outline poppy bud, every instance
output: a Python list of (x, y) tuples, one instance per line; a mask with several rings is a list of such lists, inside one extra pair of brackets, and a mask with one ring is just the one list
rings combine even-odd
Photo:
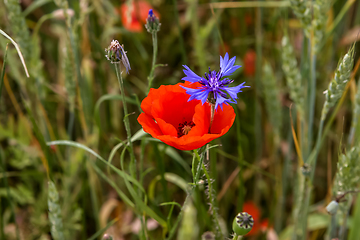
[(235, 234), (242, 236), (248, 233), (252, 229), (254, 222), (254, 220), (252, 216), (246, 212), (241, 212), (234, 218), (232, 227)]
[(154, 33), (160, 31), (160, 29), (161, 23), (159, 23), (159, 19), (155, 16), (152, 9), (150, 9), (146, 21), (145, 27), (149, 33)]
[(339, 205), (337, 201), (334, 200), (330, 202), (326, 207), (327, 212), (331, 215), (337, 214), (336, 213), (339, 207)]

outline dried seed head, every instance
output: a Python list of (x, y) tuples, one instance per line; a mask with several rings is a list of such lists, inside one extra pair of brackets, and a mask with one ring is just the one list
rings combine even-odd
[(130, 64), (126, 54), (126, 51), (124, 51), (124, 46), (119, 44), (120, 43), (116, 40), (112, 40), (112, 41), (109, 47), (105, 49), (105, 51), (107, 54), (105, 55), (108, 60), (112, 63), (118, 63), (121, 61), (126, 69), (126, 71), (128, 74), (130, 69), (131, 70)]

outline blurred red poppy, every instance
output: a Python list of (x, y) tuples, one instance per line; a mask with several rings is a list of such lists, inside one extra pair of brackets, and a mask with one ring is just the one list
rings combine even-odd
[(256, 68), (255, 63), (256, 65), (256, 55), (255, 51), (251, 50), (249, 50), (245, 53), (244, 58), (244, 72), (246, 76), (254, 76)]
[(219, 108), (215, 113), (213, 122), (209, 134), (210, 118), (210, 105), (206, 103), (202, 105), (200, 100), (192, 100), (188, 102), (189, 96), (180, 85), (193, 88), (200, 86), (195, 83), (191, 84), (188, 82), (172, 85), (164, 85), (157, 89), (151, 89), (148, 95), (141, 103), (141, 107), (144, 112), (140, 114), (137, 120), (142, 126), (145, 132), (167, 144), (181, 150), (192, 150), (203, 146), (213, 140), (225, 134), (231, 127), (235, 119), (235, 114), (233, 108), (228, 105), (223, 104), (223, 111)]
[(266, 230), (268, 227), (268, 220), (266, 219), (260, 221), (261, 213), (260, 211), (254, 203), (250, 201), (246, 202), (245, 202), (243, 206), (243, 212), (247, 212), (248, 213), (252, 216), (254, 220), (254, 224), (252, 229), (247, 235), (247, 236), (251, 236), (256, 235), (260, 232), (266, 231)]
[[(152, 7), (148, 2), (144, 1), (132, 1), (132, 3), (130, 6), (126, 3), (122, 4), (120, 8), (117, 11), (121, 18), (123, 26), (128, 30), (132, 32), (142, 32), (144, 29), (144, 25), (148, 16), (148, 14), (149, 10), (153, 8)], [(154, 11), (154, 13), (159, 19), (159, 15), (158, 12)]]

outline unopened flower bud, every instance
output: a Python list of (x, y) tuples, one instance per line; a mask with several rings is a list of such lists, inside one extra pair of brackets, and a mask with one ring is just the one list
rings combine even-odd
[(109, 47), (105, 49), (106, 54), (107, 52), (106, 58), (113, 63), (118, 63), (121, 61), (126, 69), (126, 71), (128, 74), (130, 69), (131, 70), (130, 64), (123, 46), (122, 44), (121, 46), (117, 40), (112, 40), (112, 41)]
[(150, 9), (146, 21), (145, 27), (149, 33), (152, 33), (160, 31), (160, 29), (161, 23), (160, 23), (158, 18), (154, 14), (152, 9)]
[(339, 205), (337, 201), (334, 200), (330, 202), (326, 207), (327, 212), (331, 215), (337, 214), (336, 213), (339, 207)]
[(113, 240), (113, 237), (112, 236), (108, 234), (104, 234), (102, 238), (102, 240)]
[(206, 232), (201, 236), (201, 240), (215, 240), (215, 234), (209, 231), (207, 232)]
[(74, 16), (75, 14), (74, 10), (72, 9), (62, 10), (64, 9), (59, 9), (52, 12), (53, 19), (54, 18), (60, 20), (64, 20), (66, 19), (64, 11), (66, 11), (66, 12), (70, 18)]
[(234, 218), (232, 227), (235, 234), (242, 236), (248, 233), (252, 229), (254, 222), (254, 220), (252, 216), (246, 212), (241, 212)]

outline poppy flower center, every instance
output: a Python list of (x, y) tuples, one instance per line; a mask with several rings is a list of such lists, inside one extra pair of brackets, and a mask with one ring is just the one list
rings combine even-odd
[(190, 131), (195, 125), (192, 121), (187, 122), (186, 120), (185, 122), (181, 123), (180, 122), (177, 130), (177, 132), (178, 138), (183, 137), (181, 136), (187, 135)]

